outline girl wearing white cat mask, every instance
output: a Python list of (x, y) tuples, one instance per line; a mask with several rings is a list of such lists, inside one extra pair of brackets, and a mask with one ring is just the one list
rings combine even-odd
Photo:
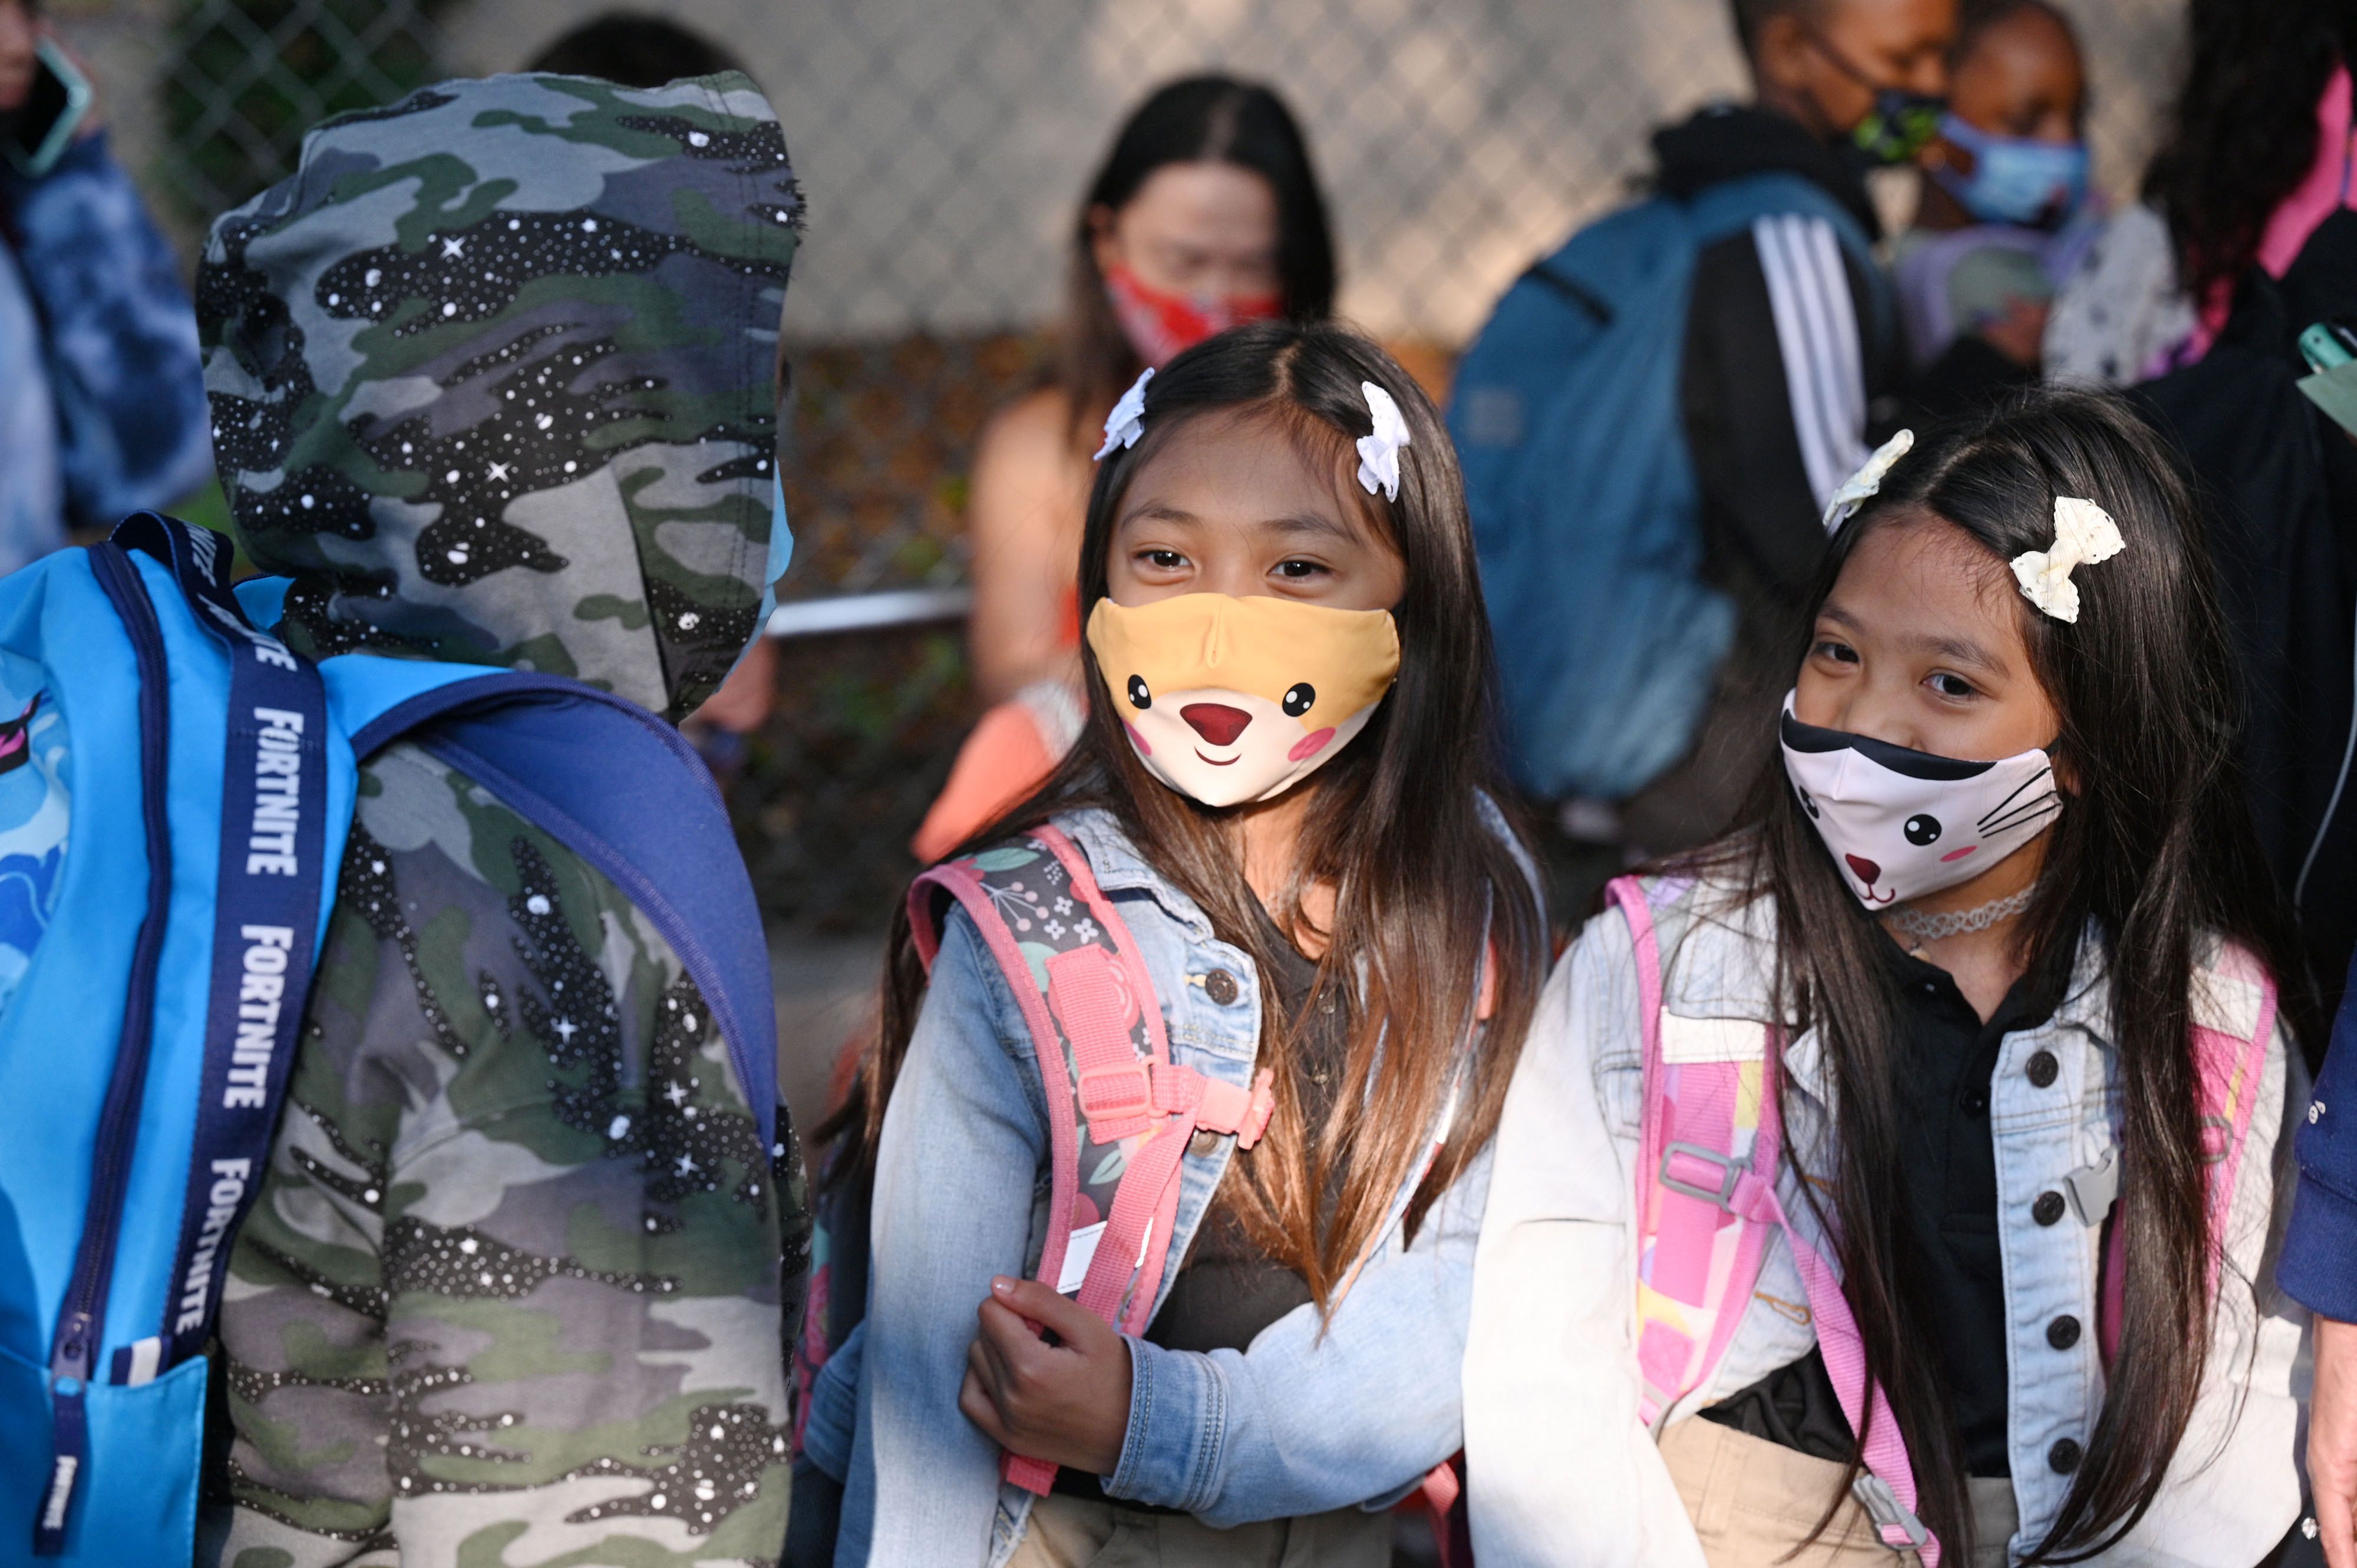
[[(1555, 973), (1508, 1101), (1477, 1269), (1465, 1381), (1473, 1539), (1481, 1564), (1744, 1568), (1753, 1564), (2255, 1563), (2282, 1539), (2299, 1509), (2291, 1377), (2303, 1326), (2265, 1282), (2287, 1110), (2307, 1103), (2289, 1022), (2308, 1022), (2286, 911), (2267, 879), (2229, 756), (2234, 676), (2191, 499), (2158, 441), (2119, 404), (2086, 394), (2042, 393), (1918, 445), (1902, 433), (1837, 496), (1810, 633), (1743, 832), (1620, 884)], [(1611, 1281), (1565, 1303), (1566, 1282)]]

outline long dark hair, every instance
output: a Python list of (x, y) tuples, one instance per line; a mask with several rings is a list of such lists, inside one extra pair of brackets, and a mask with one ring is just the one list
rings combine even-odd
[[(2091, 919), (2103, 950), (2124, 1100), (2121, 1195), (2111, 1222), (2125, 1251), (2125, 1317), (2102, 1411), (2068, 1497), (2031, 1561), (2065, 1561), (2092, 1554), (2134, 1525), (2155, 1498), (2200, 1389), (2207, 1344), (2211, 1249), (2189, 995), (2193, 966), (2212, 938), (2241, 943), (2271, 967), (2295, 1027), (2309, 1019), (2288, 916), (2252, 830), (2233, 756), (2236, 683), (2191, 493), (2165, 446), (2118, 402), (2091, 393), (2035, 392), (1929, 439), (1893, 467), (1875, 499), (1835, 536), (1804, 625), (1812, 623), (1861, 540), (1884, 527), (1952, 527), (1986, 553), (1992, 587), (2017, 603), (2033, 670), (2061, 718), (2051, 757), (2069, 787), (2020, 934), (2020, 958), (2043, 975), (2066, 974)], [(1924, 1297), (1900, 1186), (1910, 1140), (1897, 1113), (1896, 1082), (1904, 1067), (1886, 937), (1857, 905), (1772, 757), (1763, 765), (1752, 807), (1758, 827), (1695, 857), (1735, 877), (1742, 899), (1773, 898), (1776, 929), (1775, 987), (1781, 1015), (1816, 1028), (1834, 1071), (1837, 1143), (1829, 1220), (1871, 1379), (1887, 1391), (1916, 1470), (1921, 1514), (1959, 1562), (1971, 1550), (1964, 1457), (1930, 1324), (1942, 1305)], [(2093, 499), (2116, 520), (2126, 549), (2075, 575), (2082, 607), (2075, 624), (2051, 619), (2019, 599), (2004, 563), (2052, 542), (2056, 498)]]
[[(1444, 1147), (1410, 1201), (1408, 1233), (1491, 1134), (1548, 961), (1544, 923), (1517, 843), (1487, 801), (1501, 798), (1491, 758), (1493, 660), (1458, 463), (1439, 415), (1404, 369), (1371, 341), (1332, 326), (1266, 322), (1228, 331), (1178, 356), (1149, 383), (1143, 439), (1101, 466), (1085, 523), (1079, 580), (1084, 612), (1106, 594), (1113, 528), (1133, 476), (1181, 429), (1210, 415), (1263, 423), (1334, 470), (1354, 498), (1352, 442), (1372, 432), (1362, 381), (1391, 391), (1410, 430), (1396, 501), (1363, 497), (1365, 521), (1402, 554), (1405, 592), (1394, 610), (1403, 659), (1394, 686), (1361, 735), (1317, 774), (1290, 879), (1272, 913), (1280, 928), (1303, 929), (1302, 893), (1319, 882), (1336, 889), (1336, 906), (1308, 1007), (1338, 997), (1352, 1016), (1346, 1079), (1324, 1127), (1307, 1128), (1288, 1069), (1297, 1041), (1273, 989), (1274, 955), (1242, 865), (1231, 812), (1201, 807), (1156, 780), (1137, 760), (1092, 653), (1082, 645), (1089, 715), (1081, 740), (1049, 782), (960, 850), (961, 854), (1065, 812), (1092, 807), (1110, 812), (1142, 856), (1205, 912), (1217, 937), (1254, 957), (1264, 999), (1260, 1062), (1275, 1069), (1278, 1108), (1267, 1139), (1235, 1161), (1220, 1194), (1255, 1240), (1300, 1273), (1323, 1305), (1383, 1225), (1392, 1199), (1423, 1155), (1447, 1096), (1487, 949), (1493, 961), (1493, 1010)], [(904, 908), (893, 927), (879, 1032), (863, 1061), (857, 1094), (822, 1133), (858, 1132), (864, 1157), (834, 1164), (847, 1176), (871, 1170), (884, 1111), (921, 1004), (925, 983)], [(1336, 1195), (1329, 1221), (1318, 1224), (1320, 1197)]]
[(2191, 0), (2188, 71), (2167, 142), (2147, 170), (2144, 195), (2169, 220), (2184, 286), (2199, 306), (2233, 288), (2254, 263), (2266, 223), (2276, 207), (2301, 183), (2318, 156), (2317, 104), (2328, 81), (2357, 40), (2357, 6), (2344, 0)]
[(1303, 133), (1282, 100), (1268, 87), (1218, 74), (1205, 74), (1172, 81), (1151, 93), (1125, 124), (1082, 199), (1073, 222), (1058, 376), (1071, 405), (1076, 439), (1092, 416), (1102, 416), (1144, 368), (1113, 313), (1094, 252), (1092, 215), (1100, 209), (1118, 213), (1157, 169), (1172, 164), (1211, 161), (1232, 164), (1262, 176), (1275, 195), (1278, 226), (1277, 266), (1284, 317), (1301, 322), (1323, 321), (1331, 314), (1336, 286), (1336, 262), (1326, 207)]

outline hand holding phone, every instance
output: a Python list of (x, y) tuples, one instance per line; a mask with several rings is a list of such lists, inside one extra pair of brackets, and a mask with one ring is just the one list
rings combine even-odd
[(0, 114), (0, 155), (27, 178), (39, 178), (50, 172), (70, 144), (91, 110), (95, 93), (91, 82), (58, 43), (45, 37), (37, 44), (34, 80), (26, 102), (18, 109)]

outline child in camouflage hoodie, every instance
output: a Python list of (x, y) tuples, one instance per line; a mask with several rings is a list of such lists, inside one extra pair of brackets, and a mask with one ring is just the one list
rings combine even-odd
[[(228, 1442), (210, 1476), (204, 1558), (244, 1568), (562, 1562), (576, 1564), (768, 1563), (780, 1554), (787, 1504), (786, 1326), (795, 1322), (807, 1223), (786, 1113), (770, 1147), (698, 989), (630, 893), (507, 808), (494, 792), (410, 745), (365, 759), (356, 821), (266, 1181), (236, 1244), (218, 1332)], [(732, 73), (640, 91), (552, 75), (448, 83), (313, 130), (296, 174), (216, 225), (198, 283), (217, 449), (240, 544), (261, 568), (292, 578), (281, 637), (313, 658), (353, 651), (551, 671), (593, 682), (676, 718), (715, 689), (750, 639), (775, 575), (777, 327), (801, 210), (779, 124), (750, 81)]]

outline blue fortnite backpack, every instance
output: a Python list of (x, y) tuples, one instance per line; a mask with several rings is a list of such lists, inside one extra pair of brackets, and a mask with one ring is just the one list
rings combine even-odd
[(767, 959), (751, 889), (711, 778), (673, 728), (640, 707), (567, 679), (351, 653), (312, 663), (272, 637), (284, 583), (229, 584), (229, 546), (210, 532), (141, 513), (96, 547), (61, 553), (0, 581), (0, 651), (39, 667), (41, 696), (66, 722), (71, 811), (49, 925), (0, 1017), (0, 1563), (187, 1563), (193, 1553), (210, 1334), (235, 1230), (261, 1185), (355, 800), (359, 760), (394, 738), (409, 738), (471, 777), (617, 882), (669, 940), (706, 997), (763, 1128), (775, 1140), (774, 1019)]
[(1822, 216), (1869, 279), (1881, 279), (1866, 231), (1828, 192), (1794, 174), (1764, 173), (1713, 187), (1688, 199), (1657, 196), (1598, 220), (1530, 269), (1507, 293), (1458, 368), (1448, 420), (1461, 458), (1487, 603), (1500, 652), (1510, 768), (1519, 785), (1542, 799), (1625, 799), (1665, 770), (1687, 751), (1735, 630), (1733, 605), (1699, 579), (1701, 494), (1682, 419), (1681, 374), (1693, 276), (1701, 250), (1769, 215)]

